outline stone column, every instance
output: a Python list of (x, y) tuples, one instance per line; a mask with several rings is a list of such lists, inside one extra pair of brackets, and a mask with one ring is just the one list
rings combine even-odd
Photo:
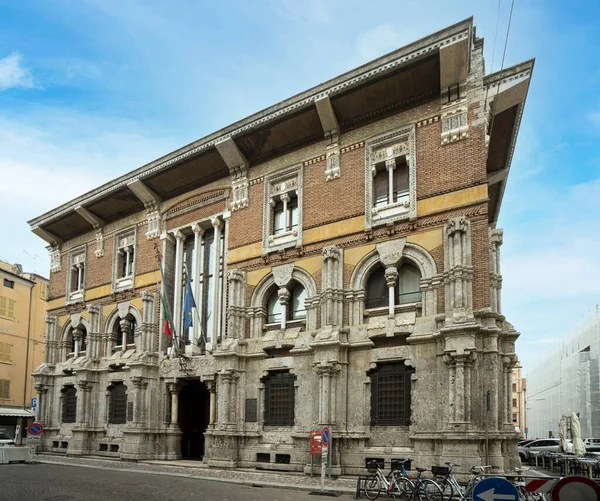
[(120, 320), (120, 325), (122, 333), (122, 339), (121, 341), (122, 349), (124, 352), (127, 348), (127, 338), (130, 331), (132, 327), (132, 323), (130, 321), (126, 320), (122, 319), (124, 320)]
[(202, 240), (204, 234), (204, 230), (197, 222), (191, 226), (194, 236), (194, 250), (192, 260), (193, 295), (194, 295), (196, 306), (192, 311), (193, 321), (193, 325), (191, 329), (191, 339), (193, 345), (197, 345), (201, 332), (202, 327), (197, 319), (202, 317), (202, 301), (200, 297), (200, 282), (199, 278), (201, 273), (200, 266), (201, 266)]
[(86, 354), (89, 358), (98, 359), (100, 356), (100, 341), (101, 337), (100, 330), (100, 320), (101, 310), (99, 305), (95, 304), (89, 304), (87, 308), (89, 314), (90, 332), (87, 333), (88, 340), (86, 350)]
[[(34, 388), (38, 395), (38, 405), (37, 412), (36, 421), (40, 423), (44, 426), (49, 426), (49, 420), (46, 415), (48, 407), (46, 403), (48, 387), (42, 383), (35, 383)], [(50, 412), (52, 410), (50, 407)]]
[(388, 190), (388, 204), (394, 203), (393, 197), (394, 189), (393, 174), (396, 167), (396, 159), (392, 158), (385, 161), (385, 167), (388, 172), (388, 183), (389, 181)]
[(167, 387), (170, 393), (171, 397), (171, 408), (170, 427), (178, 427), (178, 398), (179, 386), (177, 382), (170, 382), (172, 383), (167, 383)]
[(448, 409), (448, 423), (454, 423), (456, 419), (455, 417), (456, 381), (456, 365), (454, 357), (446, 354), (445, 361), (448, 367), (449, 377), (449, 386)]
[(87, 380), (81, 380), (76, 383), (78, 388), (77, 395), (77, 419), (78, 427), (82, 428), (89, 427), (90, 423), (89, 418), (90, 394), (92, 389), (92, 382)]
[(206, 384), (209, 391), (210, 400), (209, 413), (209, 426), (214, 427), (216, 420), (216, 410), (215, 387), (215, 381), (206, 381)]
[(389, 316), (394, 318), (395, 312), (395, 291), (396, 285), (398, 278), (398, 268), (394, 265), (388, 265), (385, 269), (385, 275), (386, 283), (388, 287), (389, 303)]
[(282, 307), (281, 320), (281, 329), (286, 329), (287, 315), (288, 305), (290, 297), (290, 291), (285, 287), (283, 287), (278, 290), (278, 298), (280, 303)]
[(213, 295), (213, 313), (210, 320), (212, 324), (212, 336), (211, 343), (213, 350), (216, 349), (217, 345), (218, 336), (220, 329), (219, 321), (220, 317), (219, 313), (221, 306), (219, 286), (220, 280), (219, 276), (220, 272), (221, 239), (221, 234), (223, 226), (222, 220), (218, 217), (211, 218), (211, 223), (214, 229), (214, 237), (215, 259), (213, 265), (214, 267), (212, 271), (214, 280), (213, 281), (214, 286), (212, 291)]
[(176, 239), (175, 264), (174, 293), (173, 321), (176, 335), (181, 340), (181, 315), (182, 279), (183, 249), (184, 234), (179, 229), (173, 233)]
[(74, 358), (78, 358), (80, 349), (82, 338), (83, 340), (83, 329), (81, 325), (79, 325), (73, 329), (72, 333), (74, 340)]
[(335, 382), (335, 376), (339, 369), (336, 362), (331, 363), (313, 362), (313, 368), (320, 378), (320, 382), (319, 387), (320, 391), (319, 398), (319, 425), (326, 425), (333, 424), (335, 420), (334, 405), (334, 391), (331, 390)]

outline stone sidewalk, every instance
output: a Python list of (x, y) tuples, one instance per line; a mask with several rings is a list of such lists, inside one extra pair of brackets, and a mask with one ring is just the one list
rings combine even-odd
[[(72, 457), (50, 454), (40, 454), (32, 457), (32, 461), (68, 466), (121, 471), (130, 471), (134, 473), (166, 475), (237, 484), (244, 486), (260, 486), (309, 491), (315, 491), (320, 489), (320, 477), (316, 476), (319, 468), (315, 468), (315, 478), (295, 472), (281, 472), (261, 471), (246, 469), (237, 469), (233, 470), (208, 468), (204, 463), (197, 461), (150, 461), (128, 462), (118, 460), (95, 457)], [(348, 476), (330, 480), (325, 478), (325, 490), (354, 495), (358, 478)]]

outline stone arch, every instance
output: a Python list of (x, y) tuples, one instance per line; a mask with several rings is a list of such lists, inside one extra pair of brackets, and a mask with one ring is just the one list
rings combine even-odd
[(86, 334), (85, 344), (86, 348), (89, 342), (90, 324), (80, 313), (72, 314), (64, 325), (61, 332), (60, 341), (61, 359), (66, 360), (68, 353), (71, 353), (72, 337), (72, 330), (80, 325), (81, 325), (85, 328)]
[(135, 307), (128, 303), (123, 304), (125, 305), (118, 305), (108, 316), (105, 324), (105, 328), (104, 332), (108, 334), (112, 333), (114, 326), (115, 322), (122, 318), (126, 317), (128, 315), (132, 315), (135, 320), (136, 326), (138, 328), (140, 328), (142, 324), (142, 318), (139, 312)]
[(259, 283), (254, 290), (250, 302), (250, 309), (253, 320), (251, 326), (251, 337), (259, 337), (262, 333), (262, 328), (266, 314), (266, 304), (269, 297), (275, 287), (285, 287), (294, 281), (302, 285), (306, 292), (307, 298), (305, 302), (306, 314), (306, 330), (312, 330), (316, 329), (316, 322), (317, 316), (316, 311), (318, 304), (318, 295), (316, 283), (311, 275), (305, 270), (291, 264), (277, 267), (277, 270), (266, 275)]

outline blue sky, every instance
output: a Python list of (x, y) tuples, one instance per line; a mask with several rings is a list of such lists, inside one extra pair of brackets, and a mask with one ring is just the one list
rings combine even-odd
[[(193, 1), (130, 0), (28, 1), (0, 0), (0, 197), (1, 259), (22, 263), (26, 269), (48, 275), (49, 260), (42, 241), (30, 233), (26, 221), (98, 185), (241, 118), (423, 36), (473, 15), (478, 35), (485, 38), (486, 70), (499, 71), (510, 8), (509, 0), (501, 1), (497, 43), (493, 54), (498, 8), (497, 1), (394, 0), (390, 1), (315, 0)], [(561, 337), (600, 302), (600, 147), (600, 1), (516, 0), (506, 54), (505, 67), (536, 56), (536, 64), (499, 223), (506, 232), (502, 249), (503, 312), (522, 334), (517, 347), (525, 368), (534, 362), (541, 350)]]

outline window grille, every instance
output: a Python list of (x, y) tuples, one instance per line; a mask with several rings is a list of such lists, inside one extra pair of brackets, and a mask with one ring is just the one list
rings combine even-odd
[(414, 369), (405, 366), (403, 362), (379, 365), (371, 374), (371, 426), (409, 426), (411, 419), (411, 375)]
[(110, 388), (110, 400), (109, 423), (116, 424), (125, 424), (127, 415), (127, 399), (126, 386), (121, 382), (116, 382)]
[(269, 374), (264, 381), (265, 383), (265, 417), (264, 421), (265, 425), (278, 426), (294, 426), (294, 406), (295, 402), (294, 387), (294, 383), (295, 377), (288, 372), (275, 372)]
[(11, 288), (9, 289), (14, 289), (14, 281), (9, 280), (5, 278), (3, 282), (4, 287)]
[(8, 380), (0, 380), (0, 399), (10, 399), (10, 381)]
[(75, 386), (66, 386), (62, 391), (63, 395), (62, 406), (62, 423), (76, 423), (77, 392)]

